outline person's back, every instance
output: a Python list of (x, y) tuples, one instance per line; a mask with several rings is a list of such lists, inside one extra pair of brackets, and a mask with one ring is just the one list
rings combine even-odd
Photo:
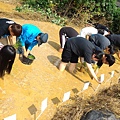
[[(6, 18), (0, 18), (0, 39), (1, 37), (0, 42), (3, 43), (5, 45), (9, 44), (10, 43), (12, 46), (13, 44), (13, 39), (12, 41), (14, 35), (15, 36), (17, 37), (20, 36), (20, 35), (22, 31), (22, 26), (21, 25), (16, 23), (13, 21)], [(8, 42), (9, 39), (9, 43)]]
[(29, 43), (33, 42), (33, 41), (38, 34), (41, 33), (41, 30), (36, 26), (32, 24), (24, 24), (22, 27), (22, 32), (19, 38), (20, 39), (24, 42), (25, 42), (25, 41)]
[(27, 36), (33, 34), (37, 34), (37, 35), (41, 32), (39, 28), (36, 26), (32, 24), (24, 24), (22, 27), (22, 34), (20, 35), (26, 34)]
[(79, 34), (76, 30), (71, 27), (62, 27), (60, 30), (60, 34), (62, 30), (62, 33), (66, 34), (66, 36), (70, 38), (73, 37), (77, 36)]
[(69, 42), (72, 50), (75, 54), (81, 57), (84, 57), (85, 61), (89, 63), (91, 63), (91, 59), (93, 52), (95, 48), (93, 44), (89, 41), (82, 37), (74, 37), (70, 38), (67, 42)]
[(110, 40), (111, 45), (110, 48), (111, 46), (114, 51), (114, 54), (115, 52), (120, 60), (120, 34), (113, 34), (105, 36)]
[(95, 23), (93, 24), (96, 29), (102, 29), (108, 32), (109, 32), (109, 29), (104, 25), (97, 23)]
[(110, 35), (106, 35), (106, 37), (110, 40), (111, 44), (113, 44), (115, 46), (120, 48), (120, 34), (112, 34)]
[(70, 27), (62, 27), (59, 32), (60, 43), (60, 47), (59, 52), (62, 52), (66, 41), (67, 41), (68, 38), (75, 37), (79, 34), (78, 33), (74, 28)]
[(91, 36), (89, 35), (93, 34), (97, 34), (98, 32), (99, 31), (95, 28), (91, 26), (87, 27), (85, 27), (80, 31), (80, 35), (78, 36), (85, 38), (86, 38), (87, 35)]
[(15, 22), (11, 20), (4, 18), (0, 18), (0, 37), (4, 35), (10, 35), (9, 29), (8, 29), (10, 25), (15, 24)]
[(16, 23), (12, 20), (5, 18), (0, 18), (0, 26), (7, 23), (8, 24), (13, 24)]
[(89, 38), (89, 40), (95, 44), (95, 45), (99, 47), (103, 50), (105, 50), (110, 44), (110, 43), (109, 39), (104, 36), (100, 34), (92, 34)]

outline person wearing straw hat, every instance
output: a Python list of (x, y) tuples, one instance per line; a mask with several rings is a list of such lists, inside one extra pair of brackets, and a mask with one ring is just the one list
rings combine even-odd
[(22, 53), (21, 51), (22, 56), (23, 56), (27, 57), (30, 53), (34, 46), (38, 45), (38, 48), (42, 43), (46, 43), (48, 39), (48, 34), (47, 33), (43, 33), (38, 27), (32, 24), (24, 24), (22, 27), (22, 32), (19, 38), (18, 39), (18, 40), (20, 43), (22, 47)]

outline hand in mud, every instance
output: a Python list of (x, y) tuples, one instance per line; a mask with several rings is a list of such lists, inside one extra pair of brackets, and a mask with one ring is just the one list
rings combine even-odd
[(100, 77), (97, 82), (100, 84), (102, 83), (100, 79)]
[[(96, 81), (100, 84), (102, 83), (100, 79), (100, 78), (97, 80)], [(92, 76), (91, 78), (93, 80), (95, 80)]]

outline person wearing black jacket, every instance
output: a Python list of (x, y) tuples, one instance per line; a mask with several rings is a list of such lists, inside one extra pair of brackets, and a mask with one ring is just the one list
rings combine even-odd
[(108, 33), (109, 31), (108, 27), (107, 27), (104, 25), (98, 23), (94, 23), (93, 26), (97, 29), (102, 29), (107, 31)]
[(76, 30), (71, 27), (62, 27), (59, 32), (60, 43), (61, 49), (60, 47), (59, 52), (62, 52), (66, 41), (67, 41), (68, 38), (75, 37), (79, 34)]
[(110, 40), (111, 46), (113, 46), (114, 49), (116, 54), (117, 54), (117, 55), (120, 60), (120, 34), (112, 34), (104, 36), (106, 37)]
[(70, 61), (69, 71), (72, 72), (74, 71), (76, 64), (77, 62), (78, 64), (78, 59), (79, 57), (83, 59), (83, 60), (86, 64), (88, 69), (90, 72), (92, 76), (96, 81), (100, 83), (100, 82), (97, 77), (93, 69), (91, 64), (92, 62), (92, 60), (99, 62), (99, 67), (101, 67), (103, 63), (108, 65), (111, 66), (115, 63), (115, 58), (111, 54), (105, 55), (102, 51), (98, 51), (96, 50), (94, 45), (88, 40), (84, 39), (86, 38), (80, 37), (71, 37), (73, 38), (68, 38), (70, 39), (66, 41), (65, 46), (62, 53), (62, 58), (61, 62), (59, 66), (59, 70), (62, 71), (64, 71), (66, 67), (67, 63), (69, 63)]
[(4, 44), (4, 45), (8, 44), (8, 41), (9, 40), (9, 42), (12, 46), (13, 42), (13, 36), (19, 37), (22, 31), (22, 26), (19, 24), (18, 24), (11, 20), (6, 18), (0, 18), (0, 38), (4, 38), (8, 36), (8, 39), (7, 41), (7, 39), (1, 39), (0, 42)]

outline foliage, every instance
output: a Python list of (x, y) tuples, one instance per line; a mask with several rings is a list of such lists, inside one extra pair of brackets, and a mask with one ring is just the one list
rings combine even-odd
[(119, 25), (120, 21), (120, 7), (119, 10), (116, 10), (113, 17), (113, 21), (112, 26), (111, 26), (113, 31), (118, 34), (120, 34), (120, 23)]
[[(118, 0), (22, 0), (23, 6), (21, 7), (16, 7), (17, 12), (18, 11), (27, 10), (33, 11), (32, 10), (41, 12), (42, 13), (45, 15), (47, 15), (48, 19), (51, 19), (51, 22), (55, 23), (59, 25), (65, 25), (66, 18), (70, 18), (68, 19), (72, 21), (70, 22), (78, 22), (83, 23), (84, 21), (91, 20), (95, 22), (97, 21), (98, 22), (103, 19), (107, 21), (102, 21), (105, 22), (110, 23), (115, 21), (119, 21), (119, 15), (120, 11), (116, 6), (116, 1)], [(114, 26), (112, 26), (113, 31), (114, 30)]]
[(64, 26), (66, 21), (66, 18), (60, 17), (61, 16), (57, 14), (56, 11), (53, 12), (50, 6), (51, 6), (51, 4), (47, 4), (47, 2), (43, 1), (40, 2), (39, 0), (38, 1), (32, 0), (23, 0), (22, 6), (18, 6), (16, 7), (16, 11), (20, 12), (24, 12), (22, 11), (27, 12), (37, 12), (44, 16), (46, 16), (46, 17), (49, 21), (54, 23), (58, 25)]

